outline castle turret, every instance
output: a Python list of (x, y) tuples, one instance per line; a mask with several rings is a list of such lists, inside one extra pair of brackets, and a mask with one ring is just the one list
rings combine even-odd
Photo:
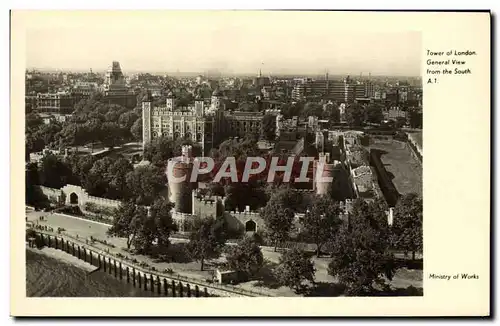
[[(193, 168), (192, 147), (187, 145), (182, 147), (182, 155), (180, 158), (170, 159), (168, 162), (168, 169), (169, 173), (168, 176), (169, 198), (170, 201), (175, 204), (174, 208), (176, 212), (192, 214), (192, 196), (193, 184), (190, 180)], [(176, 180), (182, 178), (185, 177), (183, 181)]]
[(143, 149), (145, 145), (151, 141), (151, 116), (153, 108), (152, 100), (152, 96), (150, 91), (147, 91), (146, 95), (143, 97), (142, 102), (142, 112), (143, 134)]
[(195, 112), (196, 116), (200, 116), (200, 117), (204, 116), (204, 101), (202, 97), (198, 95), (195, 99)]
[(169, 91), (167, 94), (166, 99), (166, 103), (167, 111), (174, 111), (175, 107), (175, 97), (172, 91)]
[(219, 110), (222, 106), (222, 101), (223, 93), (218, 89), (217, 89), (212, 93), (211, 102), (211, 109), (214, 110)]

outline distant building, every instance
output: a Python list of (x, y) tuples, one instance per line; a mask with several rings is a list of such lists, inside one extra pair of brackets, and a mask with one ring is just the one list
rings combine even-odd
[[(197, 97), (194, 102), (194, 106), (176, 108), (175, 98), (171, 92), (167, 96), (165, 105), (154, 107), (152, 101), (152, 97), (150, 91), (143, 100), (142, 104), (143, 118), (143, 140), (144, 144), (163, 136), (173, 139), (183, 139), (190, 140), (200, 145), (204, 154), (222, 140), (232, 136), (237, 137), (244, 137), (254, 133), (259, 134), (261, 130), (262, 119), (265, 112), (254, 112), (228, 111), (223, 103), (223, 93), (219, 90), (215, 90), (212, 95), (210, 103), (206, 105), (203, 98)], [(267, 110), (273, 114), (279, 114), (278, 110)]]
[(107, 71), (103, 91), (104, 89), (104, 94), (103, 101), (112, 104), (117, 104), (129, 108), (135, 107), (137, 103), (136, 99), (136, 95), (132, 92), (130, 92), (120, 66), (119, 62), (115, 61), (112, 64), (111, 68)]
[(328, 79), (328, 74), (326, 74), (325, 79), (314, 80), (310, 79), (304, 79), (298, 80), (292, 92), (292, 98), (297, 101), (302, 101), (308, 98), (318, 98), (334, 100), (339, 102), (352, 103), (357, 98), (361, 98), (365, 97), (366, 89), (365, 85), (361, 83), (356, 83), (348, 76), (342, 81)]
[(366, 98), (370, 98), (374, 97), (375, 91), (375, 89), (373, 83), (370, 81), (366, 81), (364, 84), (364, 96), (362, 96)]
[(269, 86), (271, 84), (270, 79), (269, 77), (263, 77), (261, 71), (259, 71), (259, 75), (253, 79), (253, 86), (257, 87), (258, 88), (265, 86)]
[(61, 92), (59, 93), (41, 93), (37, 94), (36, 101), (36, 108), (39, 113), (59, 114), (64, 115), (72, 113), (74, 105), (74, 98), (71, 93)]
[(73, 86), (73, 93), (81, 94), (83, 96), (89, 97), (95, 93), (99, 90), (99, 85), (95, 82), (77, 81)]
[(264, 86), (261, 91), (264, 99), (267, 100), (274, 99), (275, 95), (275, 93), (272, 87), (270, 86)]

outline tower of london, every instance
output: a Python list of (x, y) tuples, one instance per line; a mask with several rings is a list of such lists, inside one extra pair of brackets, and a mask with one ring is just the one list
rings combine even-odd
[[(143, 99), (142, 104), (143, 138), (144, 145), (159, 137), (167, 137), (174, 140), (181, 139), (191, 140), (194, 144), (199, 144), (204, 154), (220, 142), (228, 137), (244, 137), (250, 134), (260, 134), (263, 116), (265, 112), (230, 111), (225, 109), (223, 94), (220, 90), (214, 90), (208, 104), (199, 96), (195, 97), (194, 104), (186, 107), (177, 107), (175, 96), (169, 91), (164, 105), (154, 106), (152, 97), (149, 92)], [(278, 114), (273, 110), (269, 110), (271, 114)]]

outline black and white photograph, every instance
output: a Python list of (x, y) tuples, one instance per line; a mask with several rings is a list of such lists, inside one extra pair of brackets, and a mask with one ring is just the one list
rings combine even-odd
[(243, 23), (226, 29), (223, 21), (211, 27), (189, 19), (178, 29), (161, 29), (161, 36), (137, 29), (131, 34), (127, 28), (32, 30), (27, 33), (25, 91), (26, 195), (26, 268), (27, 296), (74, 297), (172, 296), (177, 297), (240, 296), (422, 296), (423, 235), (422, 166), (422, 121), (421, 35), (417, 32), (374, 33), (341, 31), (325, 33), (306, 26), (279, 28), (261, 34), (266, 25), (253, 29)]
[[(179, 10), (16, 11), (13, 15), (12, 103), (11, 160), (15, 212), (11, 211), (13, 278), (17, 278), (15, 311), (72, 316), (78, 312), (92, 315), (199, 316), (202, 312), (230, 316), (395, 316), (467, 313), (466, 302), (473, 301), (470, 312), (484, 313), (489, 263), (488, 187), (489, 179), (489, 51), (489, 13), (359, 12), (319, 11)], [(53, 312), (55, 301), (72, 298), (65, 311)], [(472, 31), (445, 38), (447, 29)], [(474, 175), (465, 179), (456, 177), (466, 168)], [(467, 159), (457, 157), (467, 150)]]

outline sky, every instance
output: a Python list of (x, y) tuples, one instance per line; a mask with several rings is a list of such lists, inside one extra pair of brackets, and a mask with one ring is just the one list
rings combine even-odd
[(213, 69), (225, 73), (257, 73), (260, 68), (264, 75), (285, 73), (322, 74), (327, 71), (332, 75), (352, 74), (420, 76), (422, 52), (420, 32), (397, 29), (378, 29), (374, 26), (366, 26), (355, 19), (350, 19), (347, 25), (336, 16), (327, 12), (302, 14), (296, 11), (293, 15), (281, 12), (165, 12), (68, 12), (58, 13), (57, 19), (48, 17), (26, 32), (26, 68), (73, 70), (100, 71), (107, 69), (113, 61), (119, 61), (124, 72), (205, 72)]

